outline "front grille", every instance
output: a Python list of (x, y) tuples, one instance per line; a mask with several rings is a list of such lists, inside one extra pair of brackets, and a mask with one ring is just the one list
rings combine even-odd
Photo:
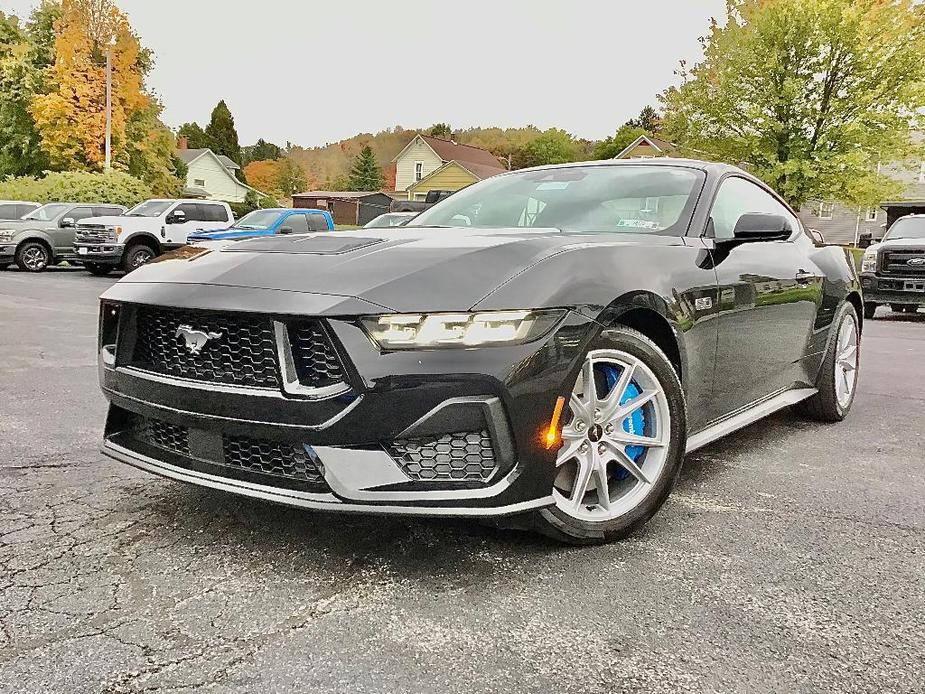
[(410, 479), (422, 481), (469, 481), (486, 482), (494, 473), (497, 468), (496, 458), (489, 433), (485, 431), (455, 433), (438, 436), (396, 441), (384, 445), (385, 450), (398, 464)]
[(286, 444), (240, 437), (225, 437), (223, 441), (223, 450), (224, 464), (229, 467), (237, 468), (247, 472), (283, 477), (303, 481), (327, 490), (322, 473), (302, 445)]
[(925, 249), (892, 249), (883, 251), (881, 263), (881, 273), (885, 275), (892, 275), (916, 278), (921, 277), (925, 277), (925, 264), (921, 265), (909, 265), (908, 261), (915, 259), (921, 259), (925, 260)]
[[(166, 375), (199, 381), (264, 388), (279, 388), (279, 380), (275, 339), (270, 319), (230, 313), (218, 314), (168, 308), (138, 307), (136, 317), (137, 338), (131, 363), (138, 368)], [(196, 333), (190, 338), (190, 331)]]
[(345, 378), (343, 365), (324, 327), (317, 321), (302, 321), (290, 325), (290, 339), (292, 347), (294, 363), (299, 380), (302, 385), (315, 388), (328, 386), (343, 382)]
[(187, 428), (151, 418), (136, 417), (133, 423), (133, 436), (145, 444), (180, 455), (190, 456), (189, 439), (189, 432)]
[(75, 241), (85, 243), (113, 243), (117, 240), (115, 232), (104, 225), (83, 224), (75, 231)]

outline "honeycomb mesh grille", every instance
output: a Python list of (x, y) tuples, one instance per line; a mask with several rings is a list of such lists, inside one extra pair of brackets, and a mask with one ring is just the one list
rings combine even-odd
[(148, 445), (181, 455), (190, 456), (189, 433), (186, 427), (175, 425), (157, 419), (137, 417), (134, 423), (134, 434), (137, 439)]
[(287, 444), (241, 437), (225, 437), (223, 441), (224, 464), (229, 467), (237, 468), (249, 472), (287, 478), (307, 482), (327, 491), (327, 486), (319, 468), (301, 445)]
[[(275, 338), (270, 319), (233, 314), (214, 314), (175, 309), (140, 307), (137, 312), (137, 340), (132, 361), (135, 366), (158, 373), (192, 380), (254, 387), (279, 388)], [(186, 326), (209, 337), (195, 354), (187, 346), (187, 339), (179, 332), (180, 326)]]
[(318, 321), (300, 321), (290, 326), (290, 339), (292, 344), (293, 358), (300, 383), (308, 387), (323, 387), (343, 382), (345, 378), (343, 365), (332, 343), (323, 326)]
[(490, 436), (488, 431), (448, 433), (438, 437), (428, 437), (397, 441), (385, 444), (385, 449), (396, 461), (410, 479), (422, 481), (469, 481), (486, 482), (498, 468)]

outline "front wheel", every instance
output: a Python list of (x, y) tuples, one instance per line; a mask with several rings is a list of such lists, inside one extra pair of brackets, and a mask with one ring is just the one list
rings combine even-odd
[(680, 472), (686, 445), (686, 412), (683, 391), (672, 364), (660, 349), (643, 334), (626, 327), (605, 331), (587, 354), (568, 401), (562, 421), (561, 444), (556, 463), (558, 470), (552, 492), (556, 504), (536, 512), (538, 530), (559, 540), (576, 544), (602, 543), (623, 538), (644, 524), (666, 500)]
[(860, 349), (860, 336), (859, 323), (854, 306), (846, 302), (840, 308), (832, 325), (832, 336), (817, 381), (817, 394), (795, 406), (797, 411), (807, 418), (819, 421), (832, 422), (842, 421), (847, 415), (854, 400), (859, 371)]
[(51, 254), (48, 248), (44, 244), (33, 241), (29, 241), (20, 245), (16, 253), (16, 260), (17, 264), (21, 270), (29, 272), (42, 272), (47, 268), (51, 261)]
[(122, 262), (122, 268), (125, 273), (129, 273), (147, 263), (155, 257), (155, 253), (148, 245), (137, 243), (126, 248)]
[(865, 302), (863, 306), (864, 306), (863, 314), (865, 319), (870, 319), (874, 318), (876, 310), (878, 306), (876, 303), (869, 302)]

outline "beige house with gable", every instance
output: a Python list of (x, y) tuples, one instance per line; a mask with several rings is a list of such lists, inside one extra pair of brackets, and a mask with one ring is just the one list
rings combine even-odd
[(461, 144), (454, 141), (418, 134), (405, 147), (393, 160), (396, 167), (395, 190), (407, 193), (407, 200), (423, 200), (429, 190), (458, 190), (470, 184), (507, 170), (500, 160), (488, 151), (474, 146)]

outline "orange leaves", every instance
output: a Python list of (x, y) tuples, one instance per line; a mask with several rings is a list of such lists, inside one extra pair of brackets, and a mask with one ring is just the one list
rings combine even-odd
[(277, 189), (277, 185), (280, 173), (280, 162), (272, 160), (263, 160), (249, 163), (244, 168), (245, 175), (249, 184), (258, 190), (265, 192), (274, 191)]

